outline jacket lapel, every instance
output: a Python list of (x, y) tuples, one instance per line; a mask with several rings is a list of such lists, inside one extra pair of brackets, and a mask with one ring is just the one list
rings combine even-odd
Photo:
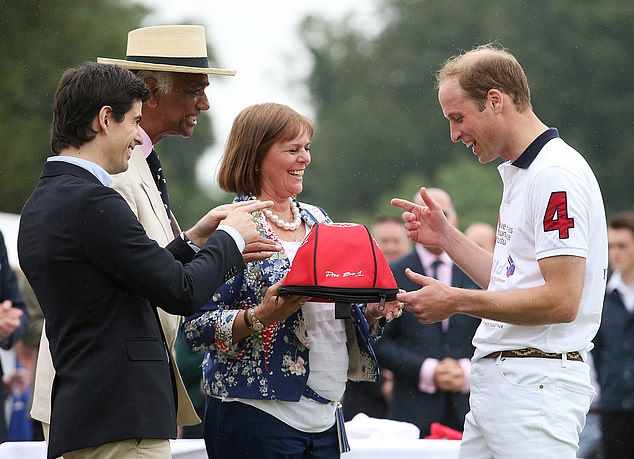
[(149, 203), (152, 208), (165, 232), (169, 236), (168, 240), (172, 239), (174, 235), (180, 233), (180, 229), (172, 214), (167, 215), (161, 198), (144, 155), (140, 147), (138, 147), (133, 150), (130, 160), (130, 167), (134, 167), (139, 176)]

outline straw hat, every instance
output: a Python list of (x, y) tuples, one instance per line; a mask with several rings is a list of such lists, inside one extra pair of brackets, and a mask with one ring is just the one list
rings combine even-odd
[(142, 70), (221, 75), (230, 76), (236, 75), (236, 71), (209, 67), (204, 27), (199, 25), (164, 25), (140, 28), (130, 31), (128, 35), (127, 51), (125, 60), (98, 57), (96, 62), (117, 65), (130, 70)]

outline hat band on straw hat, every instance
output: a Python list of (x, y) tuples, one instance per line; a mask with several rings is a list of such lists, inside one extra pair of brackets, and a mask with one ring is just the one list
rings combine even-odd
[(128, 33), (128, 41), (126, 51), (127, 56), (125, 60), (98, 57), (97, 62), (116, 65), (134, 71), (154, 71), (233, 76), (237, 73), (233, 70), (213, 68), (209, 67), (204, 27), (199, 25), (164, 25), (162, 26), (151, 26), (133, 30)]
[(148, 56), (130, 56), (126, 56), (126, 60), (132, 62), (149, 63), (154, 64), (171, 65), (189, 67), (208, 68), (209, 65), (207, 57), (170, 57)]

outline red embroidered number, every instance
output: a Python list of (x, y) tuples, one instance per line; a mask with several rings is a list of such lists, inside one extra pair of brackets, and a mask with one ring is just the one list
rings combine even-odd
[(552, 231), (559, 231), (559, 239), (567, 239), (569, 236), (569, 229), (574, 227), (574, 219), (568, 217), (567, 210), (567, 196), (565, 191), (558, 191), (551, 194), (544, 217), (543, 222), (545, 232)]

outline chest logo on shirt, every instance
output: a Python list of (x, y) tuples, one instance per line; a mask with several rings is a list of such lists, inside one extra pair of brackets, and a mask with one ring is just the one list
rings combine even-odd
[(507, 245), (511, 238), (514, 232), (514, 228), (506, 223), (502, 223), (498, 222), (497, 232), (496, 237), (496, 243), (502, 245)]
[(506, 271), (506, 276), (507, 278), (512, 276), (514, 274), (516, 266), (511, 256), (509, 255), (507, 259), (508, 265)]
[(574, 227), (574, 219), (568, 216), (567, 194), (564, 190), (551, 193), (543, 220), (544, 232), (557, 231), (559, 232), (559, 239), (565, 239), (569, 238), (569, 230)]

